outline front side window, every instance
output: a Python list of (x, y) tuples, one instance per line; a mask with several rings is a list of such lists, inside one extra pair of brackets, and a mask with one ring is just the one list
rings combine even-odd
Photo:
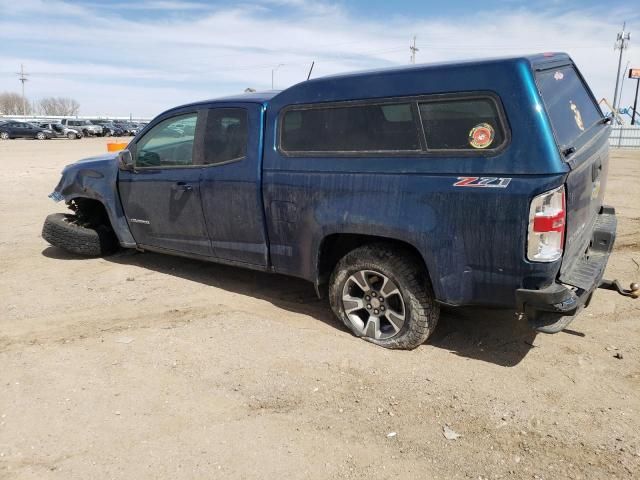
[(287, 152), (336, 152), (347, 153), (351, 152), (420, 151), (421, 147), (419, 132), (411, 103), (399, 103), (397, 104), (372, 104), (300, 108), (290, 110), (285, 112), (282, 123), (281, 148)]
[(209, 165), (220, 164), (240, 159), (246, 156), (248, 133), (248, 128), (247, 111), (242, 108), (214, 108), (207, 111), (206, 123), (204, 137), (204, 164)]
[(540, 92), (556, 135), (557, 143), (562, 147), (571, 147), (582, 133), (601, 120), (602, 116), (586, 87), (572, 65), (538, 72), (536, 78)]
[(197, 120), (196, 112), (166, 119), (155, 126), (137, 143), (134, 162), (137, 167), (184, 167), (193, 165), (193, 146)]
[(482, 98), (452, 99), (429, 101), (419, 103), (420, 114), (426, 138), (427, 148), (431, 150), (472, 150), (495, 149), (504, 142), (505, 136), (495, 102), (489, 98)]

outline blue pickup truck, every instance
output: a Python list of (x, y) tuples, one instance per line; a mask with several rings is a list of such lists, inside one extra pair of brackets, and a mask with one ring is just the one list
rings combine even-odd
[(540, 332), (560, 332), (589, 301), (600, 282), (615, 239), (616, 221), (614, 209), (603, 204), (608, 165), (609, 118), (604, 117), (578, 69), (567, 54), (555, 53), (521, 57), (414, 66), (346, 74), (305, 81), (280, 92), (254, 93), (179, 106), (157, 116), (121, 153), (79, 161), (66, 167), (51, 198), (65, 201), (74, 213), (48, 215), (43, 228), (43, 238), (53, 245), (86, 255), (105, 255), (120, 247), (167, 253), (295, 276), (313, 282), (319, 296), (328, 295), (333, 311), (356, 335), (384, 347), (410, 349), (422, 344), (436, 327), (440, 305), (460, 306), (477, 305), (511, 308)]

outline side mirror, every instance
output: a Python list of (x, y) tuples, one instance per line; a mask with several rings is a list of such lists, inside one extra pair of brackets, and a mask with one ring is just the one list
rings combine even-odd
[(125, 149), (120, 151), (117, 156), (119, 169), (127, 171), (134, 171), (134, 165), (132, 155), (130, 151)]

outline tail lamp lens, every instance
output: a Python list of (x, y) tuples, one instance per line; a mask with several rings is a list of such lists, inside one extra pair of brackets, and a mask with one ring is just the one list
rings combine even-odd
[(563, 251), (566, 223), (565, 188), (563, 186), (537, 196), (532, 200), (529, 215), (527, 254), (528, 261), (541, 262), (552, 262), (561, 258)]

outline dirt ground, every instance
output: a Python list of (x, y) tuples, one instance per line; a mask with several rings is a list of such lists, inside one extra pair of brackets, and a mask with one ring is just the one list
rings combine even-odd
[[(47, 199), (65, 163), (106, 151), (104, 139), (0, 142), (0, 386), (0, 479), (58, 479), (227, 478), (238, 479), (349, 478), (494, 479), (607, 479), (640, 478), (640, 302), (600, 289), (589, 308), (563, 334), (536, 336), (509, 313), (475, 309), (446, 311), (430, 343), (410, 352), (384, 350), (353, 337), (333, 318), (325, 301), (316, 300), (312, 286), (299, 280), (154, 254), (125, 252), (105, 259), (79, 259), (47, 245), (39, 235), (45, 215), (65, 208)], [(606, 201), (619, 211), (619, 236), (606, 277), (640, 282), (640, 152), (613, 151)], [(462, 436), (450, 441), (442, 433), (446, 425)]]

